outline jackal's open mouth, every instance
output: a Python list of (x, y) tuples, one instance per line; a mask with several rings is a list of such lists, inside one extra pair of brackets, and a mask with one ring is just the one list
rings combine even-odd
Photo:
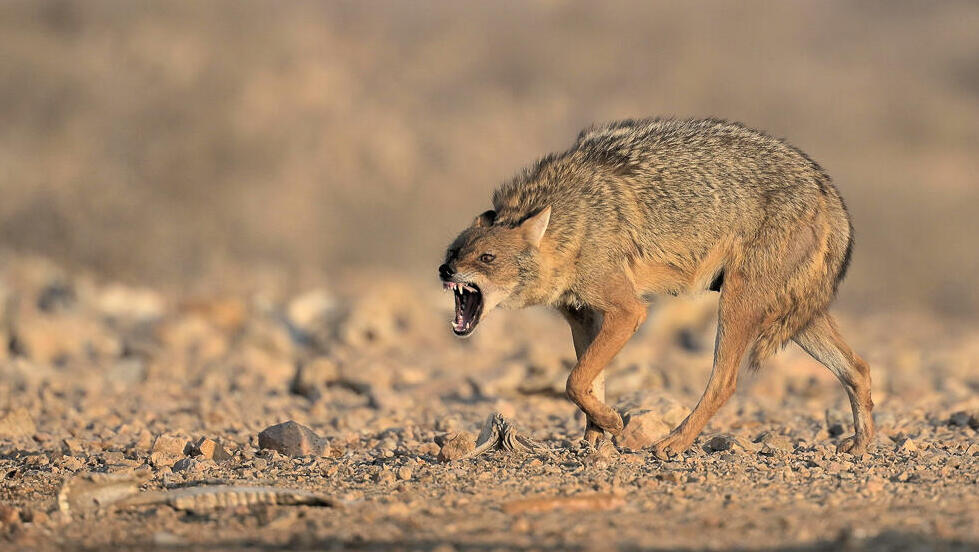
[(483, 304), (482, 294), (477, 286), (473, 284), (450, 282), (443, 282), (444, 288), (453, 291), (455, 302), (455, 316), (452, 326), (453, 332), (459, 336), (467, 336), (472, 333), (479, 321), (482, 312)]

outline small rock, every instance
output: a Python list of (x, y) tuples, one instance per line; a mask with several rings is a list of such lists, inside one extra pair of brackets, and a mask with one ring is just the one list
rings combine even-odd
[(110, 318), (142, 321), (158, 319), (163, 315), (165, 308), (165, 303), (161, 296), (152, 290), (144, 288), (133, 288), (117, 284), (107, 286), (98, 297), (98, 307), (103, 315)]
[(958, 411), (951, 415), (948, 421), (948, 425), (951, 426), (965, 427), (970, 425), (970, 421), (971, 417), (969, 413), (964, 411)]
[(184, 458), (179, 460), (173, 464), (172, 469), (174, 472), (183, 471), (200, 471), (196, 469), (197, 463), (196, 459), (192, 458)]
[(624, 429), (614, 438), (617, 445), (624, 448), (634, 450), (640, 450), (649, 446), (668, 434), (671, 428), (656, 411), (645, 410), (629, 414), (626, 419)]
[(25, 456), (23, 460), (26, 465), (35, 468), (48, 465), (51, 462), (47, 455), (41, 454), (33, 454)]
[(83, 468), (85, 465), (84, 461), (74, 456), (70, 456), (66, 455), (61, 457), (59, 461), (60, 466), (70, 471), (77, 471)]
[(440, 446), (434, 442), (425, 442), (420, 445), (417, 449), (418, 454), (425, 455), (437, 456), (440, 450)]
[(14, 507), (4, 504), (0, 504), (0, 526), (8, 528), (20, 524), (20, 518), (19, 511)]
[(614, 459), (619, 455), (618, 451), (611, 441), (603, 439), (594, 450), (587, 455), (584, 460), (584, 464), (600, 468), (605, 468), (612, 464)]
[(709, 451), (716, 452), (726, 451), (732, 449), (735, 444), (735, 439), (729, 435), (716, 435), (709, 440), (704, 447)]
[(262, 431), (258, 436), (259, 448), (273, 450), (288, 456), (321, 456), (327, 451), (328, 447), (327, 441), (319, 436), (311, 429), (294, 421), (289, 421), (271, 426)]
[(340, 373), (336, 363), (325, 357), (317, 357), (311, 361), (300, 365), (297, 369), (293, 380), (290, 385), (290, 392), (300, 395), (312, 400), (316, 400), (321, 396), (323, 388), (328, 384), (338, 380)]
[(185, 458), (178, 461), (173, 465), (172, 470), (175, 472), (185, 471), (190, 472), (203, 472), (217, 465), (211, 460), (198, 458)]
[(755, 442), (761, 444), (762, 448), (759, 452), (764, 455), (773, 456), (792, 452), (794, 448), (791, 442), (787, 437), (771, 432), (765, 432), (756, 439)]
[(396, 480), (395, 473), (385, 467), (384, 469), (380, 470), (374, 479), (379, 483), (386, 484), (393, 484)]
[(213, 440), (208, 438), (201, 438), (193, 447), (191, 454), (217, 462), (224, 462), (233, 458), (231, 454), (224, 449), (220, 444)]
[(906, 438), (899, 442), (895, 448), (895, 452), (906, 454), (908, 455), (917, 453), (919, 450), (917, 446), (914, 441), (910, 438)]
[(447, 439), (442, 446), (438, 455), (438, 459), (442, 462), (447, 462), (465, 457), (474, 451), (475, 447), (475, 438), (472, 433), (466, 432), (461, 432)]
[(29, 412), (24, 408), (17, 408), (11, 410), (2, 416), (0, 416), (0, 438), (31, 438), (36, 432), (36, 426)]
[(75, 456), (79, 456), (84, 453), (84, 449), (80, 440), (73, 438), (67, 438), (62, 440), (62, 452), (65, 454)]
[(324, 290), (315, 289), (298, 296), (291, 300), (287, 308), (287, 317), (290, 323), (298, 329), (307, 330), (316, 323), (320, 321), (337, 308), (337, 303), (334, 297)]
[(680, 483), (683, 479), (682, 473), (678, 471), (668, 471), (662, 473), (657, 476), (660, 479), (665, 482), (676, 484)]
[(161, 434), (154, 442), (150, 456), (150, 462), (154, 467), (171, 466), (186, 455), (184, 454), (189, 451), (190, 445), (189, 439), (185, 436), (173, 434)]
[(836, 423), (831, 425), (830, 425), (827, 431), (830, 437), (836, 437), (843, 434), (846, 431), (842, 424)]
[(399, 479), (407, 481), (411, 479), (413, 474), (413, 469), (409, 466), (403, 466), (397, 470), (397, 474)]

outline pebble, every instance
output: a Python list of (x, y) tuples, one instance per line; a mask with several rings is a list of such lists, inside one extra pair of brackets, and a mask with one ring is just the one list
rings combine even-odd
[(896, 444), (895, 451), (906, 455), (913, 454), (917, 453), (919, 451), (918, 447), (914, 441), (910, 438), (905, 438)]
[(729, 435), (716, 435), (709, 440), (706, 444), (706, 448), (711, 451), (716, 452), (731, 450), (735, 443), (735, 441), (733, 437)]
[(150, 463), (156, 467), (167, 466), (171, 466), (180, 459), (184, 457), (190, 446), (190, 441), (186, 436), (175, 434), (161, 434), (154, 441), (150, 456)]
[(647, 410), (629, 414), (626, 418), (623, 430), (614, 438), (617, 445), (624, 448), (637, 451), (648, 447), (669, 433), (671, 428), (658, 413)]
[(328, 448), (328, 443), (311, 429), (294, 421), (288, 421), (283, 423), (271, 426), (259, 433), (258, 438), (259, 448), (273, 450), (288, 456), (322, 456)]
[(24, 408), (17, 408), (9, 411), (0, 417), (0, 437), (11, 438), (29, 438), (33, 436), (37, 430), (33, 419), (29, 412)]
[(393, 484), (397, 478), (394, 472), (386, 468), (380, 470), (374, 479), (379, 483), (386, 484)]
[(232, 459), (231, 454), (226, 450), (220, 444), (213, 440), (208, 438), (201, 438), (194, 445), (191, 454), (217, 462), (224, 462)]

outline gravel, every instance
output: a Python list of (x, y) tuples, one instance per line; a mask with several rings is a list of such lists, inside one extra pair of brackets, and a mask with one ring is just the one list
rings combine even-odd
[[(610, 402), (622, 412), (634, 434), (593, 448), (581, 441), (585, 420), (558, 391), (573, 354), (566, 326), (545, 312), (493, 313), (466, 342), (447, 336), (448, 299), (409, 283), (372, 277), (368, 289), (339, 281), (330, 290), (305, 290), (291, 296), (187, 297), (114, 283), (96, 283), (27, 261), (0, 264), (2, 341), (8, 345), (0, 359), (0, 548), (54, 547), (68, 543), (88, 548), (178, 546), (336, 547), (431, 549), (443, 544), (456, 549), (694, 548), (699, 549), (967, 549), (979, 545), (974, 503), (979, 482), (977, 328), (946, 329), (939, 321), (908, 315), (840, 317), (843, 331), (872, 366), (878, 437), (865, 456), (838, 455), (835, 444), (850, 434), (848, 401), (834, 376), (792, 346), (756, 374), (742, 374), (738, 392), (685, 455), (664, 463), (643, 448), (694, 407), (710, 370), (712, 351), (683, 349), (675, 332), (710, 334), (710, 326), (641, 332), (618, 357), (609, 377)], [(337, 507), (269, 503), (185, 513), (167, 505), (95, 508), (79, 516), (62, 514), (57, 495), (70, 480), (93, 471), (92, 482), (138, 477), (140, 493), (215, 484), (291, 488), (335, 499)], [(491, 451), (466, 459), (487, 416), (498, 411), (545, 448), (526, 452)], [(672, 309), (714, 308), (693, 301)]]

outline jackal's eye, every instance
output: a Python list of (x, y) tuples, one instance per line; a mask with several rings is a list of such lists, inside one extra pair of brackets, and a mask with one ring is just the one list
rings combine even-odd
[(489, 253), (485, 253), (481, 255), (480, 254), (479, 260), (482, 262), (487, 264), (492, 263), (495, 258), (495, 255)]

